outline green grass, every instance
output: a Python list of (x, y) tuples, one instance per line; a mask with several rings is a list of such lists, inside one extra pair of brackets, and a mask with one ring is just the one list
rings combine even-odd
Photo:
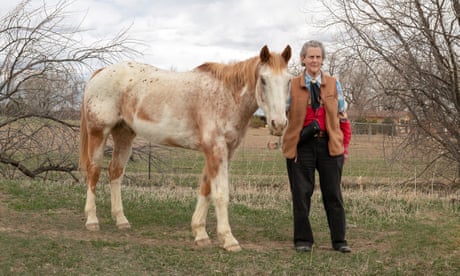
[(123, 195), (126, 214), (134, 228), (127, 231), (117, 230), (110, 216), (110, 191), (106, 184), (98, 186), (98, 213), (101, 224), (100, 232), (89, 232), (84, 229), (83, 209), (85, 197), (85, 187), (81, 184), (16, 180), (1, 180), (0, 188), (0, 274), (43, 275), (57, 274), (88, 275), (229, 275), (314, 275), (455, 275), (460, 273), (460, 204), (447, 197), (389, 189), (344, 190), (348, 225), (348, 240), (353, 249), (353, 253), (344, 255), (330, 250), (329, 234), (319, 191), (315, 191), (311, 217), (316, 241), (313, 252), (305, 254), (296, 253), (292, 248), (292, 217), (288, 187), (269, 187), (255, 183), (232, 190), (229, 212), (233, 233), (243, 246), (243, 251), (235, 253), (226, 252), (216, 245), (216, 219), (212, 207), (208, 216), (208, 231), (215, 244), (205, 248), (195, 248), (190, 229), (190, 222), (196, 200), (196, 191), (188, 187), (146, 187), (124, 186)]
[(153, 148), (151, 179), (147, 175), (147, 158), (136, 156), (128, 165), (122, 193), (125, 213), (133, 228), (127, 231), (118, 231), (110, 215), (110, 194), (106, 169), (102, 173), (97, 189), (97, 209), (101, 227), (100, 232), (89, 232), (84, 228), (85, 218), (83, 212), (86, 194), (85, 184), (72, 182), (58, 174), (46, 182), (26, 179), (0, 180), (0, 275), (64, 275), (295, 275), (460, 275), (460, 200), (458, 196), (458, 186), (437, 183), (439, 175), (450, 174), (450, 170), (438, 171), (448, 167), (441, 165), (425, 174), (425, 179), (413, 178), (422, 166), (419, 159), (410, 158), (391, 163), (369, 145), (360, 142), (355, 144), (344, 170), (344, 196), (348, 227), (347, 237), (354, 253), (344, 255), (331, 250), (329, 233), (319, 190), (314, 191), (311, 218), (316, 241), (312, 253), (297, 254), (292, 247), (292, 216), (290, 194), (284, 159), (279, 150), (242, 148), (236, 151), (230, 166), (230, 196), (229, 217), (233, 233), (243, 248), (242, 252), (230, 253), (218, 247), (216, 233), (217, 223), (213, 207), (209, 210), (207, 226), (213, 245), (205, 248), (195, 248), (190, 225), (196, 202), (197, 188), (204, 161), (202, 153), (179, 149)]

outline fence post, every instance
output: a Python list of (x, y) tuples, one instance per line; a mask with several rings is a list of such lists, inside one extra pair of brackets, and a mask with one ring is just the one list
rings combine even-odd
[(149, 141), (149, 146), (148, 161), (148, 179), (151, 180), (151, 144)]
[(368, 140), (369, 142), (372, 134), (372, 127), (370, 122), (366, 123), (368, 124)]

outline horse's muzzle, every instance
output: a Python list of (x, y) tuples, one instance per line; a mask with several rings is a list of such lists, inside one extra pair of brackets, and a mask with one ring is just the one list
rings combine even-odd
[(285, 119), (273, 120), (271, 120), (269, 126), (270, 130), (270, 134), (276, 136), (282, 136), (283, 134), (283, 132), (287, 125), (287, 119), (283, 118)]

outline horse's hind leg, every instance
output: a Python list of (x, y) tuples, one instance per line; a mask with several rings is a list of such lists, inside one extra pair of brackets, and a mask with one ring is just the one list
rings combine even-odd
[(99, 230), (99, 222), (96, 213), (96, 186), (99, 179), (101, 169), (101, 165), (103, 160), (103, 150), (107, 137), (107, 136), (102, 129), (90, 129), (88, 132), (88, 159), (86, 164), (87, 172), (86, 183), (87, 181), (87, 194), (85, 206), (85, 212), (87, 220), (85, 224), (87, 229), (91, 231), (95, 231)]
[(130, 224), (124, 214), (121, 195), (121, 184), (123, 177), (126, 164), (131, 154), (132, 144), (135, 134), (129, 127), (122, 123), (120, 123), (113, 128), (111, 132), (114, 144), (112, 156), (112, 159), (109, 166), (109, 178), (111, 190), (111, 210), (113, 218), (116, 220), (116, 224), (119, 229), (123, 229), (130, 228)]
[(192, 224), (191, 222), (192, 231), (195, 237), (195, 244), (199, 246), (206, 246), (211, 244), (209, 237), (206, 230), (206, 221), (210, 200), (210, 193), (211, 189), (210, 185), (210, 180), (207, 174), (207, 168), (205, 164), (201, 178), (200, 188), (199, 192), (198, 199), (195, 211), (192, 217)]

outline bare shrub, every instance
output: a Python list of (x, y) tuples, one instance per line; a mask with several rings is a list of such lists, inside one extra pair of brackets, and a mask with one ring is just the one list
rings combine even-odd
[(75, 155), (77, 145), (76, 140), (78, 123), (65, 120), (79, 118), (79, 100), (84, 85), (85, 73), (93, 67), (112, 62), (119, 58), (131, 56), (136, 53), (129, 45), (135, 42), (128, 38), (126, 29), (108, 41), (100, 40), (88, 46), (81, 41), (79, 26), (71, 26), (66, 23), (70, 13), (66, 11), (69, 5), (68, 1), (60, 1), (54, 6), (47, 6), (45, 2), (39, 8), (33, 8), (30, 0), (21, 2), (13, 9), (0, 18), (0, 159), (1, 173), (6, 177), (13, 177), (20, 173), (32, 178), (40, 176), (47, 177), (47, 172), (65, 172), (71, 174), (76, 169), (77, 159)]

